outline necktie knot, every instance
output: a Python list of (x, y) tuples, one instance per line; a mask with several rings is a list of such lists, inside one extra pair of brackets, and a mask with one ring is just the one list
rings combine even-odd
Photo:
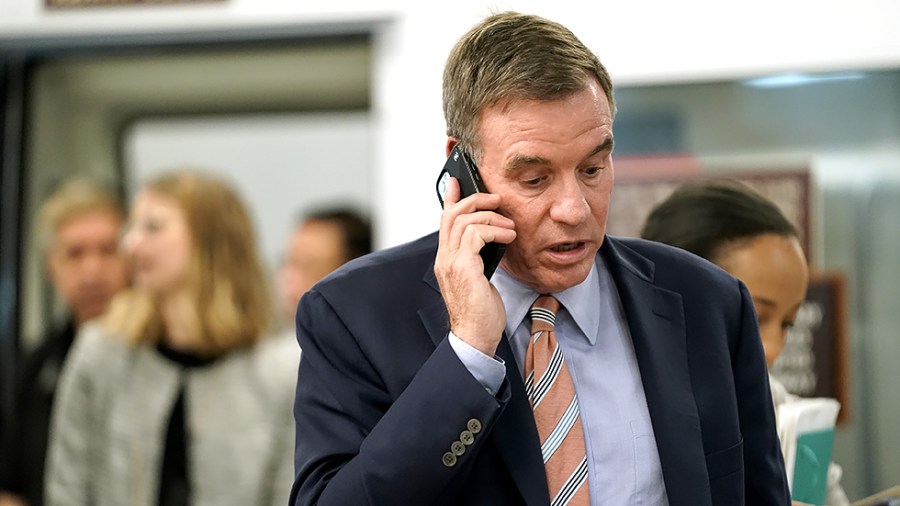
[(556, 316), (560, 307), (560, 302), (552, 296), (548, 295), (542, 295), (536, 299), (529, 311), (529, 316), (532, 321), (532, 333), (539, 331), (546, 331), (553, 330), (556, 320)]

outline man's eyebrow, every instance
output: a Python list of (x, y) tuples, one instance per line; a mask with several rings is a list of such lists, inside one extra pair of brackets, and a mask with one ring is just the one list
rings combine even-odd
[[(529, 166), (542, 165), (550, 164), (549, 160), (539, 156), (533, 156), (522, 154), (516, 154), (506, 163), (505, 168), (506, 173), (515, 172)], [(607, 150), (611, 151), (614, 145), (614, 141), (611, 136), (606, 138), (603, 142), (595, 147), (585, 158), (589, 158)]]
[(612, 136), (605, 138), (604, 142), (597, 146), (591, 153), (588, 158), (604, 151), (608, 150), (612, 150), (614, 146), (614, 140)]
[(509, 173), (517, 171), (529, 166), (544, 165), (548, 165), (549, 161), (543, 157), (520, 154), (516, 154), (505, 164), (505, 172)]

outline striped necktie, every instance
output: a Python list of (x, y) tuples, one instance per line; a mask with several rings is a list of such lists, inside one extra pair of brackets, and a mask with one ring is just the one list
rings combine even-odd
[(529, 312), (532, 322), (532, 335), (526, 351), (525, 368), (525, 382), (527, 395), (532, 406), (539, 435), (552, 506), (589, 506), (589, 499), (585, 445), (574, 384), (568, 371), (554, 331), (556, 315), (560, 307), (559, 301), (548, 295), (543, 295), (536, 300)]

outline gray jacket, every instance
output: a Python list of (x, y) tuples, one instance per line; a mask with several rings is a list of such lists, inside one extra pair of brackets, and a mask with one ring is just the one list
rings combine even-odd
[(265, 340), (251, 349), (232, 352), (206, 367), (185, 369), (161, 356), (152, 346), (132, 346), (107, 334), (95, 325), (87, 324), (77, 338), (63, 370), (52, 419), (46, 479), (47, 505), (155, 506), (159, 489), (159, 475), (169, 415), (182, 386), (185, 393), (185, 415), (193, 505), (286, 505), (293, 478), (294, 430), (292, 408), (300, 352), (294, 340), (284, 335)]

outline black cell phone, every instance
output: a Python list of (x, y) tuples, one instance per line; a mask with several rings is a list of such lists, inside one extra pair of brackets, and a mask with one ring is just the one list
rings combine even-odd
[[(487, 192), (475, 165), (467, 153), (457, 144), (452, 150), (438, 178), (436, 185), (437, 196), (443, 208), (444, 202), (444, 195), (451, 176), (456, 178), (459, 182), (461, 193), (461, 199), (477, 192)], [(503, 244), (497, 243), (487, 243), (480, 252), (484, 265), (484, 274), (489, 280), (497, 267), (507, 247)]]

